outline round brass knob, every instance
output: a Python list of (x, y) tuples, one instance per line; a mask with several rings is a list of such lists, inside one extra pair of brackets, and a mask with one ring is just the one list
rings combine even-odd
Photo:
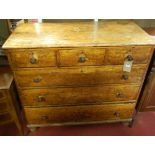
[(41, 116), (41, 119), (44, 120), (48, 120), (48, 116), (44, 115), (46, 116)]
[(33, 56), (30, 60), (30, 63), (33, 64), (37, 64), (37, 59), (34, 57)]
[(119, 117), (120, 117), (120, 113), (118, 112), (114, 112), (114, 116)]
[(33, 79), (34, 84), (35, 83), (37, 83), (41, 82), (42, 79), (40, 78), (37, 78)]
[(133, 57), (130, 55), (129, 55), (125, 58), (129, 61), (133, 61)]
[(122, 92), (118, 92), (115, 94), (117, 95), (115, 96), (120, 98), (124, 96)]
[(86, 57), (84, 55), (79, 57), (79, 61), (80, 63), (84, 63), (86, 61)]
[(126, 74), (122, 75), (122, 79), (127, 80), (128, 80), (128, 75), (124, 75)]
[(45, 97), (43, 96), (38, 96), (37, 99), (38, 102), (44, 102), (45, 101)]

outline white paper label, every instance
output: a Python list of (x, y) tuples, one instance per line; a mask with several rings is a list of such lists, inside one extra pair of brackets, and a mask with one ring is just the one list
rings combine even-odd
[(130, 72), (131, 72), (132, 65), (133, 61), (131, 61), (125, 60), (124, 62), (123, 71)]

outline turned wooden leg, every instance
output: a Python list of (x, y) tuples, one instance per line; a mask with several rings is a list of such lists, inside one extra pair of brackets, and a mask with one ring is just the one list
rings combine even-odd
[(133, 118), (131, 122), (129, 122), (128, 127), (132, 128), (134, 123), (134, 119)]
[(130, 122), (122, 122), (123, 125), (127, 127), (128, 127)]
[(132, 119), (129, 123), (128, 127), (132, 128), (134, 123), (136, 119), (137, 112), (136, 110), (132, 118)]
[(134, 119), (130, 120), (132, 121), (127, 122), (123, 122), (123, 124), (124, 126), (132, 128), (133, 127)]

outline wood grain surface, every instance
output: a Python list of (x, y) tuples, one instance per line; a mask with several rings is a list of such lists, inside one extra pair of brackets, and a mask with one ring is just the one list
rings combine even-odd
[[(124, 72), (122, 70), (123, 66), (113, 66), (93, 67), (87, 67), (67, 68), (43, 68), (27, 69), (17, 70), (14, 72), (15, 78), (19, 87), (42, 87), (63, 86), (71, 86), (90, 85), (111, 84), (141, 83), (142, 78), (145, 72), (146, 66), (147, 65), (135, 65), (130, 73)], [(127, 75), (128, 79), (123, 79), (123, 75)]]
[(92, 46), (109, 46), (142, 45), (153, 45), (155, 44), (155, 40), (153, 39), (137, 25), (134, 22), (130, 21), (101, 21), (97, 22), (75, 22), (61, 23), (57, 23), (27, 24), (20, 24), (2, 47), (6, 49), (11, 48), (38, 48), (43, 47), (41, 48), (50, 47), (78, 47), (87, 46), (85, 47)]
[[(23, 24), (19, 25), (3, 46), (8, 57), (14, 75), (21, 101), (22, 101), (26, 119), (29, 127), (34, 125), (37, 126), (66, 123), (72, 124), (90, 122), (112, 122), (128, 120), (132, 120), (133, 114), (145, 77), (151, 58), (155, 44), (155, 41), (137, 25), (131, 21), (123, 21), (117, 20), (119, 21), (79, 22), (47, 23), (39, 24)], [(123, 71), (123, 64), (128, 61), (133, 64), (130, 72)]]
[[(23, 49), (19, 50), (18, 52), (18, 50), (12, 53), (11, 54), (11, 60), (14, 67), (41, 67), (56, 66), (56, 61), (55, 50), (51, 49), (34, 49), (36, 50), (30, 49), (32, 50), (26, 49), (21, 50)], [(33, 59), (35, 59), (34, 63), (33, 60)]]
[(129, 101), (136, 101), (139, 90), (139, 85), (118, 85), (116, 86), (110, 85), (106, 86), (85, 87), (67, 88), (63, 88), (43, 89), (30, 89), (20, 90), (20, 92), (21, 102), (26, 106), (45, 106), (49, 105), (54, 106), (73, 105), (93, 104), (104, 103), (104, 102)]
[(127, 104), (120, 104), (102, 105), (80, 106), (57, 107), (53, 107), (33, 108), (25, 108), (25, 116), (26, 114), (28, 124), (47, 124), (52, 123), (77, 122), (85, 122), (109, 120), (115, 120), (128, 119), (132, 117), (133, 112), (135, 105), (134, 103), (131, 103)]
[[(120, 47), (96, 48), (85, 48), (87, 49), (82, 48), (78, 49), (79, 48), (69, 49), (65, 49), (59, 50), (59, 54), (58, 58), (60, 66), (86, 66), (93, 65), (91, 66), (102, 65), (122, 65), (127, 57), (128, 56), (132, 56), (134, 65), (135, 64), (144, 64), (148, 62), (151, 51), (151, 47), (145, 47), (140, 46), (136, 47)], [(86, 59), (85, 62), (81, 62), (80, 63), (79, 58), (83, 56)]]

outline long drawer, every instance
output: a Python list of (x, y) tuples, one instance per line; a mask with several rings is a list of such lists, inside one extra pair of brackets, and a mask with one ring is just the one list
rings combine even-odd
[(134, 109), (135, 105), (134, 103), (131, 103), (127, 104), (122, 104), (100, 105), (82, 106), (78, 106), (58, 107), (53, 107), (33, 108), (25, 108), (25, 113), (27, 120), (28, 124), (41, 124), (60, 123), (70, 123), (87, 122), (113, 120), (130, 119), (132, 116)]
[(119, 84), (134, 83), (141, 83), (143, 76), (145, 72), (146, 65), (135, 65), (130, 73), (124, 72), (122, 70), (122, 66), (113, 66), (93, 67), (87, 67), (67, 68), (52, 68), (54, 69), (48, 68), (30, 69), (18, 70), (14, 72), (15, 74), (15, 78), (19, 87), (41, 87), (62, 86), (71, 86), (76, 85), (74, 86), (87, 85), (92, 85), (107, 84), (111, 84), (115, 83)]
[(116, 85), (118, 86), (108, 85), (110, 86), (83, 87), (67, 88), (63, 88), (37, 89), (26, 89), (20, 90), (20, 95), (22, 103), (26, 106), (42, 106), (53, 105), (51, 106), (76, 105), (90, 104), (99, 103), (106, 102), (125, 101), (136, 101), (139, 90), (139, 85)]

